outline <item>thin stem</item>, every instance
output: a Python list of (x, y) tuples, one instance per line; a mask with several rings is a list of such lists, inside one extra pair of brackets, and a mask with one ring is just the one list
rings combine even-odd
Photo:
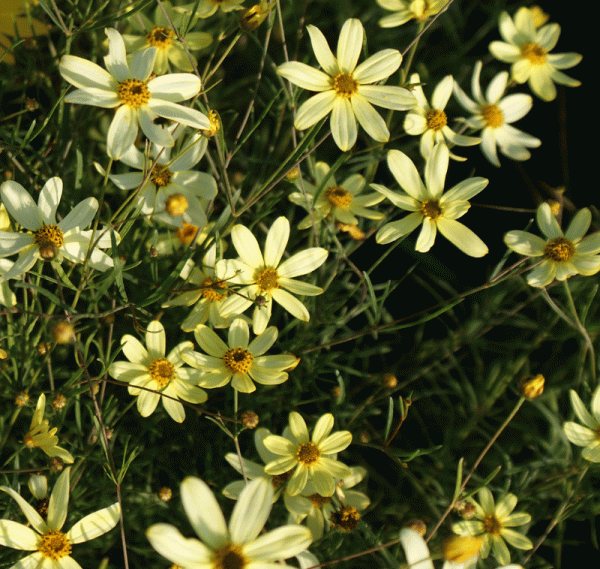
[(466, 487), (473, 474), (487, 453), (489, 451), (503, 431), (513, 419), (527, 398), (521, 397), (513, 410), (505, 420), (477, 458), (473, 466), (464, 479), (457, 494), (457, 498), (451, 502), (426, 539), (426, 542), (430, 540), (442, 524), (454, 507), (456, 502)]

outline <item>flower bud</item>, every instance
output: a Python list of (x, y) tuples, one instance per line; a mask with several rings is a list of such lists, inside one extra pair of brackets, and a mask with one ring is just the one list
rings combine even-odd
[(243, 413), (241, 417), (242, 422), (243, 426), (247, 429), (254, 429), (258, 426), (259, 422), (259, 417), (254, 411), (248, 410)]
[(542, 395), (544, 390), (545, 383), (545, 379), (542, 374), (538, 374), (535, 376), (527, 376), (522, 379), (519, 385), (519, 390), (522, 396), (530, 400), (534, 399)]
[(172, 496), (172, 492), (170, 488), (166, 487), (163, 487), (159, 490), (158, 495), (160, 500), (164, 502), (168, 502), (171, 498)]
[(57, 344), (66, 344), (70, 343), (74, 341), (74, 332), (75, 334), (74, 326), (66, 321), (62, 320), (57, 322), (52, 329), (52, 336), (54, 340)]

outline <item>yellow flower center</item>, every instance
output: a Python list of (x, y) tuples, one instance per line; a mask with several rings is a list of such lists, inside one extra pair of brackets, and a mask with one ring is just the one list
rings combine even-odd
[(173, 38), (175, 38), (175, 34), (170, 28), (162, 27), (155, 27), (147, 34), (146, 39), (148, 45), (156, 47), (159, 49), (164, 49), (170, 46), (173, 42)]
[(352, 95), (357, 92), (358, 87), (358, 83), (351, 74), (341, 73), (333, 76), (333, 89), (338, 96), (347, 98), (351, 98)]
[(438, 219), (442, 214), (443, 212), (438, 200), (434, 199), (422, 202), (421, 207), (421, 211), (425, 217), (429, 217), (434, 221)]
[(325, 497), (315, 493), (307, 497), (310, 501), (315, 507), (319, 508), (330, 503), (331, 499), (327, 497)]
[(158, 187), (163, 187), (167, 186), (171, 183), (172, 177), (172, 173), (166, 165), (156, 164), (151, 171), (150, 180), (153, 183)]
[(490, 514), (485, 517), (483, 521), (484, 527), (484, 531), (492, 535), (499, 535), (503, 526), (494, 514)]
[[(215, 302), (223, 300), (224, 298), (228, 296), (227, 286), (223, 280), (217, 279), (213, 279), (213, 277), (208, 277), (202, 282), (200, 286), (202, 290), (201, 294), (202, 298), (206, 299), (210, 302)], [(217, 288), (225, 291), (223, 292), (218, 292)]]
[(294, 468), (288, 471), (281, 474), (275, 475), (272, 478), (271, 482), (274, 488), (277, 489), (281, 487), (285, 482), (290, 479), (294, 471)]
[(177, 193), (169, 195), (165, 202), (165, 208), (168, 214), (172, 216), (183, 215), (188, 208), (189, 207), (189, 203), (187, 199), (184, 195)]
[(572, 242), (564, 237), (559, 237), (549, 241), (544, 248), (544, 258), (557, 262), (563, 262), (572, 258), (575, 254), (575, 248)]
[(151, 365), (149, 366), (148, 371), (152, 379), (158, 383), (160, 389), (164, 388), (169, 384), (171, 380), (176, 378), (175, 367), (165, 358), (160, 358), (153, 361)]
[(214, 552), (213, 565), (212, 564), (213, 569), (243, 569), (249, 561), (242, 555), (242, 546), (229, 543), (228, 544)]
[(56, 530), (50, 530), (45, 534), (40, 536), (38, 543), (38, 550), (44, 558), (56, 561), (69, 555), (72, 551), (72, 547), (70, 542), (64, 533)]
[(47, 225), (43, 223), (41, 228), (34, 232), (34, 236), (35, 244), (38, 246), (40, 257), (45, 260), (50, 260), (56, 257), (57, 252), (64, 242), (62, 230), (57, 225), (53, 224)]
[(547, 58), (547, 53), (542, 47), (537, 44), (533, 43), (526, 43), (521, 46), (521, 53), (523, 57), (529, 60), (531, 64), (536, 65), (541, 65), (545, 63)]
[(273, 289), (278, 287), (278, 274), (276, 270), (270, 268), (266, 268), (262, 270), (257, 272), (254, 277), (260, 292), (268, 292)]
[(300, 444), (296, 453), (298, 461), (302, 464), (306, 466), (311, 466), (318, 462), (321, 455), (321, 453), (317, 446), (311, 442)]
[(26, 447), (31, 448), (35, 448), (37, 445), (30, 433), (27, 433), (25, 436), (23, 441)]
[(247, 349), (239, 348), (231, 348), (223, 355), (223, 361), (226, 368), (233, 373), (247, 373), (252, 368), (254, 357)]
[(336, 526), (348, 532), (354, 530), (360, 518), (360, 515), (354, 507), (348, 506), (344, 506), (339, 511), (332, 513), (330, 520)]
[(330, 204), (334, 207), (346, 208), (350, 205), (352, 201), (352, 197), (350, 193), (346, 190), (339, 186), (333, 186), (326, 189), (325, 193), (325, 197)]
[(210, 124), (210, 128), (202, 131), (202, 135), (203, 134), (208, 137), (216, 135), (219, 132), (221, 124), (216, 111), (212, 110), (208, 112), (207, 116), (209, 120)]
[(117, 93), (123, 104), (124, 104), (133, 108), (139, 108), (147, 104), (150, 98), (150, 93), (145, 82), (137, 79), (128, 79), (119, 84)]
[(503, 113), (497, 105), (485, 105), (482, 110), (482, 115), (488, 126), (495, 128), (502, 126), (504, 124), (504, 120)]
[(188, 245), (191, 243), (200, 227), (195, 226), (184, 221), (183, 224), (183, 228), (177, 230), (176, 233), (177, 237), (183, 244)]
[(447, 117), (444, 111), (435, 109), (431, 109), (431, 110), (427, 112), (426, 117), (427, 124), (427, 128), (436, 131), (440, 130), (447, 125)]

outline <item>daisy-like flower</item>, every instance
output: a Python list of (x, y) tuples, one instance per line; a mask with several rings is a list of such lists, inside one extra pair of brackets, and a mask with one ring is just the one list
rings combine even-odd
[(491, 549), (498, 563), (505, 564), (510, 563), (510, 554), (505, 540), (515, 548), (525, 550), (532, 549), (533, 545), (529, 539), (520, 533), (510, 528), (530, 523), (531, 516), (523, 512), (512, 513), (517, 503), (517, 497), (509, 493), (503, 496), (496, 504), (490, 490), (485, 487), (478, 492), (479, 503), (472, 499), (468, 500), (476, 507), (474, 519), (460, 521), (452, 525), (452, 531), (459, 535), (482, 536), (483, 540), (480, 552), (481, 558), (487, 558)]
[(423, 224), (415, 248), (418, 252), (427, 252), (432, 247), (438, 230), (450, 241), (463, 252), (472, 257), (481, 257), (488, 253), (488, 248), (475, 233), (456, 220), (465, 214), (470, 206), (468, 200), (486, 187), (489, 180), (479, 177), (466, 179), (444, 193), (444, 184), (449, 162), (449, 151), (445, 144), (440, 143), (436, 145), (426, 162), (424, 185), (413, 162), (402, 152), (392, 149), (388, 154), (388, 165), (395, 178), (406, 193), (396, 193), (376, 183), (370, 186), (383, 194), (398, 207), (412, 212), (401, 220), (388, 223), (379, 229), (376, 235), (376, 242), (386, 244), (412, 232), (419, 225)]
[[(351, 225), (357, 225), (359, 220), (354, 216), (359, 216), (377, 220), (383, 218), (384, 214), (367, 208), (382, 201), (384, 197), (378, 193), (359, 195), (365, 187), (366, 180), (361, 174), (354, 174), (346, 178), (341, 184), (337, 184), (334, 175), (330, 173), (330, 167), (324, 162), (317, 162), (315, 170), (315, 185), (303, 181), (303, 187), (307, 196), (300, 190), (289, 195), (289, 199), (294, 203), (312, 211), (315, 223), (320, 223), (323, 219), (330, 218), (341, 223)], [(298, 228), (305, 229), (312, 226), (312, 220), (310, 214), (299, 223)]]
[(583, 425), (568, 421), (563, 426), (566, 435), (570, 442), (576, 445), (585, 447), (582, 452), (583, 459), (593, 462), (600, 462), (600, 389), (597, 389), (591, 401), (591, 413), (587, 411), (580, 397), (574, 390), (570, 390), (570, 397), (572, 406), (575, 413)]
[[(170, 23), (160, 5), (155, 8), (153, 21), (139, 11), (131, 20), (132, 26), (144, 35), (123, 35), (123, 39), (128, 50), (134, 53), (138, 51), (152, 47), (156, 47), (156, 57), (153, 70), (158, 76), (168, 72), (169, 64), (175, 68), (188, 72), (192, 72), (197, 61), (193, 54), (188, 54), (173, 30), (171, 23), (179, 30), (188, 28), (186, 21), (188, 17), (179, 11), (175, 11), (169, 2), (165, 0), (161, 4), (171, 21)], [(188, 31), (182, 38), (189, 52), (201, 50), (211, 44), (212, 38), (209, 33)]]
[(481, 148), (488, 161), (496, 166), (500, 166), (496, 148), (498, 146), (502, 154), (514, 160), (521, 161), (530, 159), (530, 153), (526, 148), (537, 148), (542, 144), (540, 140), (509, 125), (520, 119), (528, 113), (532, 106), (532, 98), (528, 95), (519, 93), (503, 97), (508, 81), (508, 72), (501, 72), (491, 81), (484, 97), (479, 82), (482, 64), (479, 60), (475, 66), (472, 78), (472, 93), (474, 100), (468, 97), (455, 82), (454, 93), (460, 104), (473, 115), (464, 121), (472, 128), (477, 130), (482, 129), (481, 136)]
[(225, 13), (237, 10), (242, 10), (243, 8), (242, 4), (244, 0), (199, 0), (199, 2), (195, 2), (176, 8), (176, 10), (193, 18), (207, 18), (215, 14), (218, 9)]
[(516, 12), (514, 20), (505, 12), (500, 13), (499, 26), (500, 34), (505, 41), (492, 41), (488, 47), (492, 55), (503, 62), (512, 63), (511, 72), (511, 78), (521, 84), (527, 82), (532, 92), (545, 101), (552, 101), (556, 96), (555, 82), (572, 87), (580, 86), (580, 82), (566, 75), (559, 70), (573, 67), (579, 63), (582, 56), (574, 52), (558, 54), (548, 53), (556, 46), (560, 33), (560, 27), (557, 23), (546, 24), (536, 30), (535, 17), (531, 10), (526, 7), (522, 7)]
[(10, 520), (0, 520), (0, 545), (33, 553), (16, 563), (13, 568), (39, 567), (57, 569), (81, 569), (80, 565), (70, 556), (73, 545), (94, 539), (110, 531), (118, 522), (120, 515), (120, 505), (116, 503), (85, 517), (78, 522), (65, 534), (61, 531), (67, 516), (70, 487), (70, 468), (66, 468), (57, 480), (49, 500), (46, 520), (26, 501), (10, 487), (0, 485), (0, 490), (6, 492), (14, 499), (29, 522), (27, 526)]
[(265, 473), (274, 475), (286, 473), (293, 469), (293, 473), (287, 484), (286, 491), (289, 495), (294, 496), (300, 493), (310, 480), (313, 484), (316, 492), (322, 496), (328, 497), (333, 495), (337, 480), (350, 475), (351, 471), (347, 466), (331, 457), (348, 447), (352, 440), (352, 434), (348, 431), (340, 431), (330, 434), (334, 423), (333, 415), (327, 414), (320, 417), (316, 424), (310, 440), (306, 423), (300, 414), (292, 411), (289, 416), (289, 434), (283, 437), (274, 435), (267, 436), (263, 441), (266, 448), (280, 457), (265, 466)]
[(261, 334), (265, 329), (271, 316), (272, 300), (278, 303), (295, 317), (304, 321), (309, 321), (310, 316), (305, 306), (290, 293), (311, 296), (320, 294), (324, 291), (320, 287), (297, 280), (293, 278), (313, 271), (322, 265), (328, 256), (328, 251), (319, 247), (308, 248), (281, 262), (290, 235), (290, 223), (285, 217), (279, 217), (268, 231), (263, 255), (256, 239), (247, 227), (240, 225), (234, 226), (231, 232), (233, 244), (241, 260), (220, 261), (219, 263), (228, 263), (230, 268), (227, 273), (238, 271), (237, 276), (228, 282), (245, 285), (235, 294), (226, 299), (221, 308), (221, 316), (226, 317), (232, 314), (241, 314), (254, 303), (253, 328), (255, 334)]
[(307, 26), (314, 53), (323, 71), (318, 70), (300, 62), (287, 62), (276, 68), (278, 73), (295, 85), (319, 93), (302, 104), (297, 113), (294, 125), (299, 130), (308, 129), (331, 112), (331, 129), (334, 141), (341, 150), (347, 151), (355, 144), (357, 137), (356, 119), (372, 139), (381, 142), (388, 142), (390, 134), (384, 120), (375, 110), (372, 105), (394, 110), (406, 110), (416, 105), (415, 97), (406, 89), (395, 86), (374, 85), (393, 74), (400, 66), (403, 58), (398, 50), (388, 49), (379, 51), (357, 66), (364, 39), (364, 29), (359, 19), (348, 19), (343, 25), (338, 42), (337, 57), (334, 56), (322, 32), (312, 24)]
[(379, 25), (384, 28), (390, 28), (399, 26), (412, 19), (422, 22), (426, 21), (430, 17), (440, 12), (447, 4), (449, 0), (376, 0), (381, 7), (394, 13), (384, 17), (379, 20)]
[[(171, 160), (170, 149), (153, 145), (151, 155), (158, 158), (145, 185), (141, 190), (136, 202), (140, 208), (140, 213), (149, 218), (182, 228), (184, 222), (199, 227), (207, 225), (206, 206), (217, 194), (217, 185), (215, 179), (209, 174), (192, 170), (204, 155), (207, 145), (207, 139), (200, 134), (196, 134), (182, 145), (181, 151)], [(108, 175), (112, 182), (121, 189), (126, 190), (140, 187), (147, 176), (149, 167), (149, 159), (133, 145), (121, 156), (120, 161), (141, 171), (122, 174)], [(183, 131), (179, 128), (178, 133)]]
[(223, 386), (231, 381), (233, 388), (239, 392), (250, 393), (256, 390), (253, 381), (266, 385), (275, 385), (285, 382), (289, 376), (284, 370), (295, 366), (299, 362), (295, 356), (283, 354), (265, 356), (264, 353), (271, 348), (277, 338), (278, 332), (274, 326), (268, 328), (249, 343), (249, 327), (245, 320), (238, 318), (231, 323), (228, 336), (228, 345), (224, 343), (214, 331), (202, 324), (196, 327), (194, 335), (199, 345), (207, 354), (191, 351), (182, 352), (181, 356), (187, 364), (201, 371), (199, 385), (206, 388), (215, 388)]
[[(472, 146), (480, 143), (481, 139), (455, 133), (448, 125), (448, 119), (445, 109), (453, 90), (454, 80), (452, 76), (446, 76), (434, 89), (430, 106), (420, 84), (421, 80), (418, 74), (414, 72), (410, 79), (411, 84), (414, 84), (413, 93), (418, 103), (407, 113), (404, 123), (404, 130), (411, 135), (421, 135), (420, 144), (421, 155), (425, 158), (429, 156), (434, 146), (439, 143), (462, 146)], [(463, 161), (466, 159), (452, 154), (449, 155), (456, 160)]]
[(64, 448), (58, 446), (59, 439), (56, 435), (57, 427), (50, 429), (48, 419), (44, 419), (44, 415), (46, 399), (45, 394), (41, 394), (38, 400), (31, 423), (29, 430), (24, 439), (24, 444), (29, 448), (39, 448), (50, 457), (59, 457), (66, 463), (73, 463), (75, 458)]
[[(233, 315), (228, 318), (223, 318), (220, 313), (221, 306), (230, 293), (228, 286), (228, 276), (220, 273), (215, 273), (216, 246), (212, 245), (204, 257), (202, 267), (194, 266), (189, 273), (180, 275), (186, 279), (185, 291), (180, 293), (173, 299), (162, 304), (162, 308), (170, 308), (176, 306), (194, 306), (191, 312), (181, 324), (181, 328), (186, 332), (194, 331), (197, 326), (208, 322), (212, 328), (224, 328), (229, 327), (234, 317)], [(218, 265), (221, 270), (225, 265)]]
[(185, 410), (179, 399), (195, 404), (204, 402), (207, 398), (206, 392), (197, 386), (200, 376), (199, 371), (184, 367), (183, 354), (193, 349), (193, 343), (188, 341), (179, 343), (165, 358), (166, 338), (163, 325), (155, 320), (148, 325), (145, 337), (146, 348), (134, 336), (126, 335), (121, 338), (121, 345), (123, 352), (129, 361), (116, 361), (109, 366), (108, 372), (114, 379), (130, 383), (128, 390), (130, 395), (137, 396), (137, 409), (144, 418), (153, 413), (161, 399), (167, 413), (177, 422), (181, 423), (185, 418)]
[(284, 563), (277, 563), (302, 552), (310, 545), (312, 538), (309, 529), (298, 525), (287, 525), (258, 536), (269, 516), (273, 501), (273, 487), (265, 480), (260, 478), (250, 482), (241, 493), (235, 505), (228, 526), (214, 496), (207, 484), (195, 477), (188, 477), (181, 483), (181, 497), (184, 509), (193, 528), (200, 539), (186, 538), (172, 525), (161, 523), (153, 525), (146, 530), (146, 536), (155, 550), (171, 562), (189, 569), (229, 569), (242, 568), (255, 569), (271, 567), (292, 568)]
[[(405, 554), (408, 566), (412, 569), (434, 569), (434, 565), (431, 559), (431, 554), (427, 544), (421, 535), (416, 531), (410, 528), (405, 528), (400, 531), (399, 538)], [(469, 569), (474, 567), (479, 556), (475, 555), (465, 561), (458, 562), (450, 560), (445, 561), (442, 569)], [(522, 565), (511, 564), (496, 568), (499, 569), (523, 569)]]
[(546, 239), (521, 230), (509, 231), (504, 238), (505, 244), (511, 249), (519, 254), (534, 257), (543, 257), (542, 262), (529, 273), (527, 277), (528, 284), (535, 287), (545, 287), (555, 279), (562, 281), (576, 274), (587, 276), (594, 275), (600, 271), (600, 232), (583, 238), (591, 225), (591, 214), (588, 208), (581, 209), (573, 218), (565, 234), (561, 230), (556, 219), (547, 203), (542, 203), (538, 208), (536, 218), (537, 224)]
[(168, 74), (150, 79), (156, 56), (156, 46), (135, 53), (128, 64), (123, 38), (117, 30), (108, 27), (105, 31), (109, 39), (109, 53), (104, 59), (107, 70), (92, 62), (76, 56), (65, 55), (61, 58), (59, 70), (63, 78), (78, 89), (65, 96), (66, 102), (117, 109), (108, 131), (107, 151), (110, 158), (117, 159), (135, 142), (139, 125), (147, 138), (159, 146), (171, 147), (175, 144), (169, 129), (155, 122), (159, 116), (198, 129), (210, 129), (210, 121), (202, 112), (175, 103), (192, 98), (199, 93), (201, 85), (200, 79), (191, 73)]
[[(59, 177), (53, 177), (45, 183), (40, 193), (37, 206), (27, 191), (18, 182), (6, 181), (0, 187), (0, 196), (9, 213), (27, 232), (0, 231), (0, 258), (20, 253), (18, 260), (0, 277), (0, 281), (18, 277), (31, 269), (38, 259), (55, 261), (59, 263), (66, 259), (75, 263), (83, 263), (91, 245), (92, 230), (84, 231), (93, 219), (98, 208), (98, 201), (92, 197), (84, 199), (66, 216), (57, 224), (56, 213), (62, 194), (63, 183)], [(105, 271), (113, 266), (113, 260), (98, 248), (108, 248), (112, 246), (110, 233), (102, 231), (96, 233), (92, 251), (88, 261), (89, 265), (98, 270)]]
[(311, 531), (315, 541), (321, 538), (326, 530), (332, 527), (332, 516), (335, 521), (338, 512), (353, 512), (353, 517), (357, 522), (360, 517), (359, 512), (367, 508), (370, 503), (369, 499), (364, 493), (350, 489), (362, 481), (366, 474), (366, 470), (362, 467), (350, 467), (351, 473), (340, 481), (337, 486), (336, 491), (332, 497), (324, 497), (317, 493), (312, 482), (308, 482), (302, 493), (294, 496), (284, 493), (284, 503), (290, 515), (288, 521), (292, 523), (300, 523), (305, 520), (307, 526)]

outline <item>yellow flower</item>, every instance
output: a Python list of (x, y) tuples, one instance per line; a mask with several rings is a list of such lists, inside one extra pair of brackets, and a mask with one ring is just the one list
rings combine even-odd
[(66, 463), (73, 463), (74, 459), (70, 453), (57, 445), (59, 439), (56, 435), (57, 427), (50, 429), (48, 420), (43, 418), (46, 400), (45, 395), (41, 394), (38, 400), (29, 430), (24, 439), (24, 444), (29, 448), (33, 448), (38, 447), (50, 457), (59, 457)]

